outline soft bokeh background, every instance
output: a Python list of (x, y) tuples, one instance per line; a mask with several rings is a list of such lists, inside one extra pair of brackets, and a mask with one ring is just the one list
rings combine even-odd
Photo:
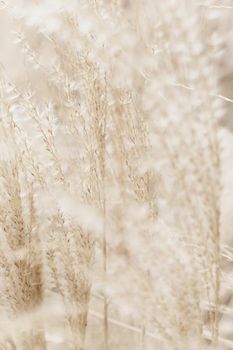
[[(31, 43), (32, 47), (38, 54), (40, 62), (52, 64), (56, 62), (50, 47), (36, 31), (30, 31), (30, 27), (38, 23), (49, 34), (60, 31), (63, 36), (67, 35), (66, 31), (62, 32), (62, 27), (53, 12), (65, 1), (57, 1), (53, 3), (48, 1), (18, 1), (1, 2), (0, 17), (0, 60), (9, 77), (19, 85), (28, 86), (32, 85), (38, 97), (51, 96), (56, 100), (53, 91), (49, 89), (40, 71), (30, 66), (30, 62), (25, 62), (25, 55), (21, 46), (20, 50), (17, 41), (17, 37), (20, 33), (20, 26), (27, 25), (27, 38)], [(222, 53), (219, 65), (220, 78), (219, 83), (219, 99), (224, 100), (225, 114), (220, 122), (223, 127), (222, 136), (222, 189), (221, 210), (222, 214), (221, 219), (221, 244), (233, 247), (233, 40), (233, 1), (216, 1), (212, 6), (214, 10), (213, 15), (217, 17), (217, 22), (221, 29)], [(116, 339), (111, 343), (111, 350), (119, 349), (119, 336), (121, 341), (120, 349), (138, 349), (138, 344), (142, 342), (141, 329), (134, 325), (126, 323), (112, 310), (110, 304), (110, 318), (109, 327), (112, 339)], [(95, 349), (100, 349), (103, 331), (102, 314), (103, 302), (99, 296), (92, 295), (90, 306), (90, 310), (88, 318), (87, 348), (91, 350), (94, 338)], [(223, 315), (220, 324), (220, 336), (233, 341), (233, 295), (231, 291), (222, 297), (229, 310), (230, 315)], [(51, 345), (51, 349), (64, 349), (64, 344), (58, 345), (62, 339), (48, 334), (48, 339)], [(152, 349), (156, 347), (163, 349), (162, 344), (151, 336), (147, 336), (145, 348)], [(92, 29), (92, 17), (87, 17), (81, 20), (81, 26), (84, 33)], [(14, 21), (5, 8), (6, 4), (12, 6), (16, 4), (17, 9), (16, 13), (17, 17)], [(130, 13), (131, 7), (139, 3), (135, 0), (135, 4), (131, 1), (125, 1), (123, 8), (126, 13)], [(134, 38), (127, 35), (121, 39), (126, 48)], [(224, 270), (232, 276), (233, 263), (225, 263)], [(64, 6), (74, 6), (75, 0)], [(35, 65), (35, 57), (32, 57), (31, 65)], [(23, 50), (30, 52), (29, 48), (25, 46)], [(198, 2), (196, 6), (202, 6), (202, 2)], [(225, 349), (223, 345), (218, 349)], [(231, 349), (232, 345), (225, 347)]]

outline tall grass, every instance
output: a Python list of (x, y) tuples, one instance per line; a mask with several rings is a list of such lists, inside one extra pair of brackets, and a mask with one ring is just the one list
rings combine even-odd
[(1, 146), (0, 169), (0, 267), (1, 349), (67, 349), (74, 350), (155, 349), (168, 350), (233, 348), (233, 343), (221, 333), (220, 321), (225, 312), (233, 313), (226, 303), (232, 293), (231, 275), (225, 268), (227, 258), (232, 263), (231, 245), (223, 245), (224, 229), (222, 223), (225, 208), (222, 199), (224, 193), (223, 164), (226, 134), (222, 124), (230, 98), (222, 95), (221, 86), (223, 54), (228, 44), (224, 37), (223, 21), (229, 19), (222, 10), (225, 4), (217, 5), (211, 1), (201, 4), (194, 1), (111, 0), (55, 2), (13, 0), (2, 4), (0, 16), (8, 39), (2, 38), (0, 103), (1, 109), (0, 126)]

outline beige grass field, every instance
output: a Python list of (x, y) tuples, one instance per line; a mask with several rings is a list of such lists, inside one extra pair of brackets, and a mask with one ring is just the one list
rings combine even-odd
[(233, 349), (233, 61), (233, 0), (220, 0), (6, 0), (0, 2), (0, 350), (220, 350)]

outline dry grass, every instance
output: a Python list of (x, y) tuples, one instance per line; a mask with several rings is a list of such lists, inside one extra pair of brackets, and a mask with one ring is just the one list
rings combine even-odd
[(232, 206), (227, 200), (226, 159), (231, 137), (223, 125), (230, 112), (231, 96), (225, 96), (222, 86), (231, 69), (223, 70), (224, 54), (232, 48), (225, 35), (230, 19), (231, 4), (210, 1), (200, 4), (193, 0), (161, 1), (148, 0), (40, 1), (12, 0), (1, 4), (0, 16), (2, 31), (7, 33), (7, 40), (2, 37), (0, 101), (0, 302), (1, 316), (0, 349), (35, 350), (66, 349), (70, 350), (159, 349), (164, 350), (233, 349), (232, 331), (226, 327), (232, 323), (232, 252), (229, 226), (224, 221)]

